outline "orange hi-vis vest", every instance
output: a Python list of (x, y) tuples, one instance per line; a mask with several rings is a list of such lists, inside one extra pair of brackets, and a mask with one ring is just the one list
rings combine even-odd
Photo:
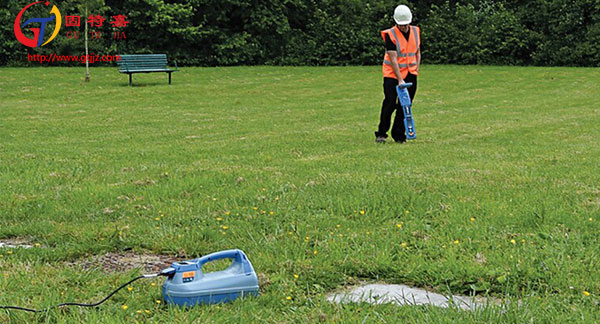
[[(418, 62), (417, 55), (420, 45), (420, 27), (410, 25), (411, 31), (408, 41), (405, 38), (397, 26), (386, 30), (381, 31), (381, 35), (385, 43), (385, 38), (386, 34), (389, 35), (391, 40), (396, 46), (396, 50), (398, 54), (398, 58), (397, 60), (402, 78), (405, 79), (409, 72), (414, 75), (418, 75)], [(391, 59), (390, 58), (386, 51), (383, 62), (383, 75), (386, 77), (397, 79), (392, 67)]]

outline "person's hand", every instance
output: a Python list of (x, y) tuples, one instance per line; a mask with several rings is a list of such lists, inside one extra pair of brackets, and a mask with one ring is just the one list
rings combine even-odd
[(399, 85), (401, 85), (405, 83), (403, 79), (399, 79), (398, 82)]

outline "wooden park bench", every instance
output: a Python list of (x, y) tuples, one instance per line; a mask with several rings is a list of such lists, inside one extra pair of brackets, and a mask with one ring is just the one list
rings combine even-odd
[(132, 86), (132, 74), (137, 73), (143, 73), (164, 72), (169, 74), (169, 84), (171, 84), (171, 73), (178, 71), (177, 64), (175, 61), (175, 70), (168, 67), (166, 54), (141, 54), (137, 55), (120, 55), (121, 60), (116, 62), (119, 66), (119, 72), (129, 74), (129, 85)]

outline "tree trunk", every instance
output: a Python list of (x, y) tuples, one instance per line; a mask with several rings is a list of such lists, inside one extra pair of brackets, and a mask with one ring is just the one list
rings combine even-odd
[(85, 36), (85, 42), (86, 66), (86, 71), (85, 82), (90, 82), (89, 61), (88, 37), (88, 26), (86, 21), (88, 16), (88, 11), (87, 2), (86, 0), (85, 15), (84, 21), (85, 25), (85, 33), (84, 38)]

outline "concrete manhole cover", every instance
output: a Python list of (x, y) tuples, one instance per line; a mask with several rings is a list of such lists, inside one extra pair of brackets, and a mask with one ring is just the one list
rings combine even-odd
[(418, 288), (411, 287), (403, 285), (383, 284), (369, 284), (361, 286), (355, 287), (347, 291), (332, 293), (327, 298), (329, 302), (344, 303), (359, 303), (364, 302), (372, 304), (383, 304), (392, 303), (401, 306), (426, 305), (448, 308), (453, 307), (465, 310), (473, 310), (492, 305), (500, 305), (499, 301), (491, 298), (472, 297), (455, 295), (449, 296), (443, 295)]

